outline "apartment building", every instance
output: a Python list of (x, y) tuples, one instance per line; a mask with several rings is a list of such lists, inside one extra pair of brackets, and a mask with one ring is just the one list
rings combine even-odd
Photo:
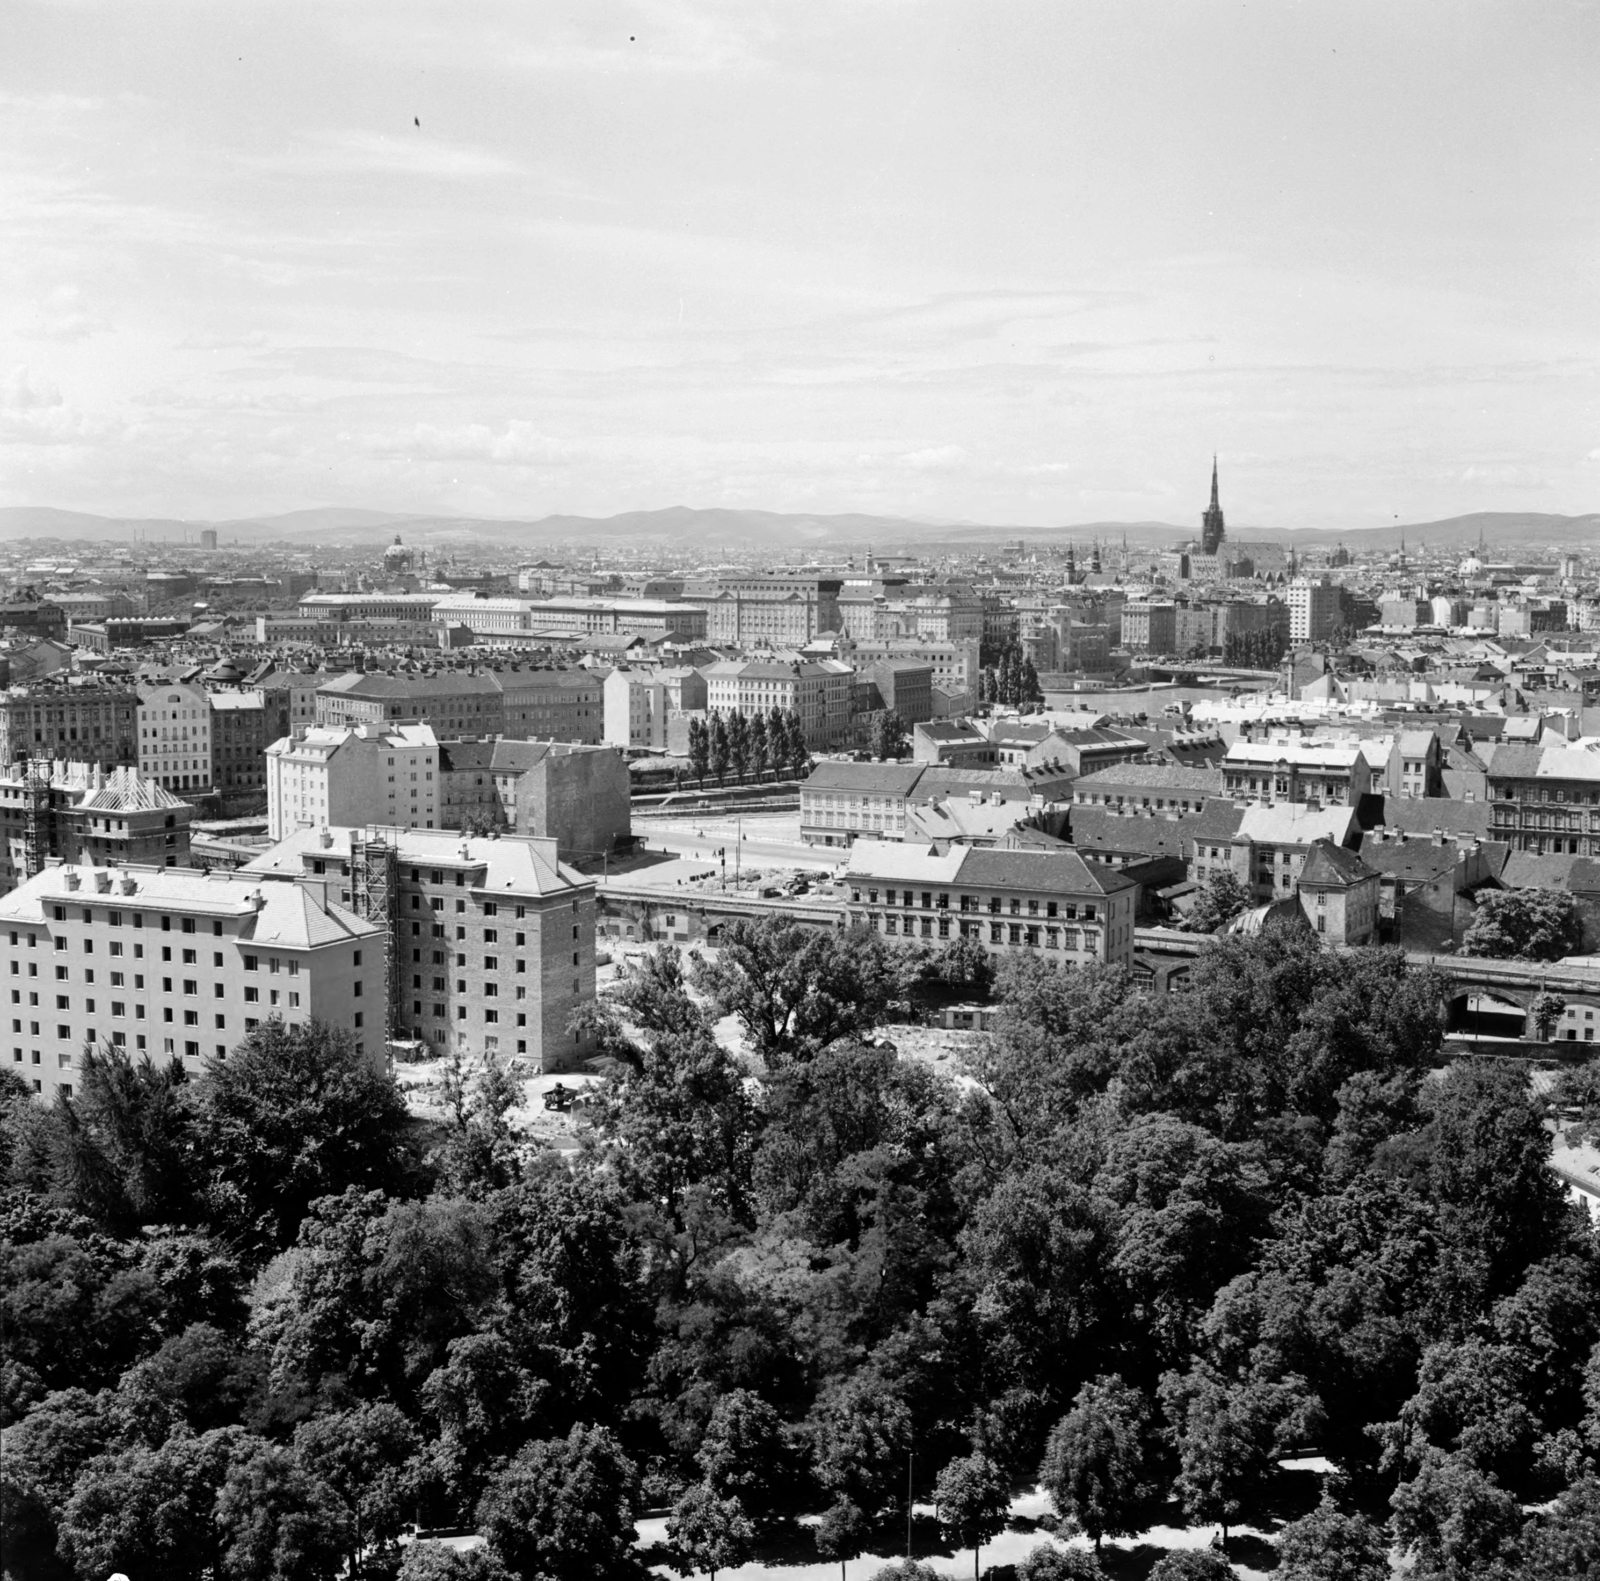
[(1301, 907), (1320, 940), (1334, 946), (1358, 946), (1375, 943), (1378, 935), (1381, 875), (1365, 864), (1359, 855), (1325, 838), (1313, 842), (1300, 869), (1297, 892)]
[(631, 787), (627, 764), (619, 751), (610, 747), (495, 740), (441, 742), (438, 827), (484, 833), (497, 830), (555, 840), (560, 861), (599, 860), (625, 846), (631, 833)]
[(212, 714), (209, 694), (201, 687), (189, 682), (163, 681), (141, 684), (138, 689), (138, 759), (141, 773), (173, 791), (207, 792), (213, 787)]
[(313, 592), (299, 599), (298, 610), (302, 617), (326, 623), (361, 621), (396, 622), (426, 622), (432, 620), (432, 610), (441, 595), (426, 593), (341, 593)]
[(1200, 812), (1208, 798), (1219, 797), (1223, 792), (1223, 773), (1212, 766), (1188, 766), (1164, 763), (1118, 765), (1078, 777), (1071, 794), (1075, 805), (1152, 813), (1167, 817)]
[(689, 604), (664, 600), (573, 597), (538, 600), (488, 597), (472, 594), (452, 594), (438, 598), (432, 611), (435, 622), (466, 626), (478, 638), (490, 643), (503, 642), (525, 645), (548, 641), (552, 636), (628, 632), (658, 633), (681, 641), (696, 641), (706, 635), (705, 612)]
[(1170, 655), (1177, 650), (1177, 609), (1175, 603), (1155, 600), (1130, 600), (1123, 606), (1121, 629), (1122, 645), (1131, 651)]
[(603, 739), (604, 711), (603, 682), (599, 674), (583, 669), (508, 669), (492, 672), (492, 679), (501, 687), (503, 724), (499, 733), (515, 739), (548, 739), (583, 744), (597, 744)]
[(901, 659), (877, 661), (858, 673), (855, 709), (858, 715), (893, 710), (908, 727), (931, 720), (933, 716), (933, 668), (931, 664)]
[(344, 727), (314, 726), (273, 743), (265, 752), (269, 833), (279, 841), (301, 828), (328, 825), (379, 824), (388, 827), (435, 828), (439, 817), (439, 744), (430, 725), (387, 726), (367, 723)]
[(0, 892), (6, 892), (51, 860), (73, 863), (86, 859), (98, 865), (188, 866), (193, 806), (128, 766), (106, 770), (97, 764), (44, 759), (0, 771), (0, 833), (6, 854), (0, 865)]
[(922, 766), (834, 762), (817, 763), (800, 789), (802, 840), (809, 844), (848, 846), (860, 836), (897, 839), (904, 835), (906, 804), (924, 770)]
[(1289, 636), (1292, 643), (1324, 642), (1340, 619), (1340, 590), (1327, 574), (1296, 577), (1289, 585), (1287, 599), (1289, 614)]
[(83, 623), (104, 621), (110, 618), (135, 615), (140, 607), (133, 598), (119, 591), (107, 589), (52, 593), (50, 601), (65, 613), (69, 633), (71, 628)]
[(1491, 808), (1491, 837), (1521, 852), (1600, 856), (1600, 749), (1589, 747), (1542, 748), (1537, 746), (1501, 745), (1494, 753), (1486, 770)]
[(848, 920), (899, 944), (936, 948), (956, 937), (976, 939), (996, 956), (1029, 951), (1062, 965), (1132, 964), (1139, 884), (1121, 872), (1087, 862), (1074, 851), (1003, 850), (954, 844), (940, 856), (921, 846), (867, 839), (855, 843), (842, 877), (848, 892)]
[(707, 707), (707, 683), (705, 677), (692, 668), (634, 669), (619, 667), (607, 675), (602, 685), (604, 717), (603, 739), (605, 744), (627, 750), (665, 752), (668, 746), (668, 721), (673, 713), (704, 711)]
[(877, 641), (857, 641), (847, 647), (845, 655), (862, 669), (883, 661), (906, 661), (929, 664), (933, 671), (933, 684), (939, 691), (956, 696), (964, 695), (976, 687), (980, 666), (977, 640), (947, 641), (916, 639), (885, 638)]
[(720, 577), (713, 580), (686, 583), (682, 601), (703, 611), (705, 623), (700, 635), (711, 642), (770, 648), (801, 646), (822, 632), (840, 630), (839, 598), (844, 582), (839, 578), (751, 574)]
[(316, 724), (339, 727), (363, 724), (426, 723), (442, 738), (505, 734), (504, 692), (495, 674), (450, 670), (430, 673), (353, 673), (330, 679), (317, 689)]
[[(514, 836), (476, 837), (411, 829), (393, 834), (395, 904), (393, 941), (400, 988), (395, 1014), (400, 1036), (421, 1039), (440, 1053), (452, 1048), (531, 1058), (544, 1071), (568, 1070), (593, 1051), (567, 1025), (575, 1009), (595, 996), (595, 884), (558, 860), (554, 841)], [(352, 890), (351, 828), (299, 830), (238, 871), (267, 892), (301, 889), (326, 906), (348, 906)]]
[(71, 1095), (85, 1049), (109, 1044), (199, 1074), (204, 1060), (223, 1057), (245, 1032), (271, 1016), (296, 1025), (315, 1020), (349, 1031), (361, 1052), (382, 1058), (387, 1012), (383, 933), (378, 926), (306, 890), (233, 874), (138, 866), (111, 869), (84, 864), (47, 867), (0, 900), (0, 971), (10, 986), (10, 1033), (1, 1056), (44, 1100)]
[(1237, 808), (1227, 803), (1210, 803), (1185, 836), (1192, 880), (1203, 884), (1227, 867), (1258, 904), (1292, 897), (1308, 852), (1317, 840), (1327, 840), (1351, 850), (1359, 847), (1361, 832), (1354, 810), (1348, 807), (1309, 807), (1291, 804)]
[(1371, 766), (1358, 741), (1327, 741), (1275, 733), (1263, 741), (1235, 741), (1222, 761), (1225, 794), (1235, 799), (1272, 804), (1291, 803), (1352, 806), (1373, 789)]
[(269, 739), (266, 733), (267, 710), (263, 693), (253, 691), (214, 691), (210, 693), (213, 769), (213, 785), (224, 794), (243, 794), (266, 789), (266, 749)]
[(849, 665), (830, 660), (791, 663), (732, 660), (711, 664), (701, 671), (706, 683), (706, 708), (712, 712), (767, 715), (773, 709), (795, 713), (801, 721), (807, 746), (815, 750), (847, 743), (851, 738), (854, 704), (855, 673)]
[(0, 765), (8, 765), (29, 757), (48, 756), (87, 761), (107, 766), (139, 764), (139, 693), (131, 687), (87, 678), (80, 679), (59, 675), (0, 692)]

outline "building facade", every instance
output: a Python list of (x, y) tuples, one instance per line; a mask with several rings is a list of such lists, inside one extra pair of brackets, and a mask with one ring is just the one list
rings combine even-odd
[(263, 694), (258, 691), (214, 691), (210, 693), (214, 787), (225, 794), (243, 794), (266, 790), (267, 711)]
[(1288, 587), (1289, 636), (1292, 643), (1325, 642), (1339, 618), (1339, 590), (1328, 575), (1296, 577)]
[[(575, 1009), (594, 998), (595, 883), (558, 861), (554, 842), (513, 836), (487, 838), (407, 829), (394, 834), (393, 942), (399, 986), (396, 1016), (398, 1035), (423, 1041), (437, 1053), (456, 1050), (530, 1058), (544, 1071), (572, 1069), (593, 1050), (569, 1025)], [(302, 888), (332, 907), (353, 901), (351, 829), (301, 830), (238, 871), (268, 892)]]
[(37, 756), (67, 758), (108, 766), (139, 764), (139, 695), (133, 688), (94, 681), (76, 683), (61, 675), (14, 688), (0, 695), (0, 766)]
[(847, 743), (851, 737), (854, 703), (855, 674), (849, 665), (833, 661), (787, 663), (731, 660), (712, 664), (701, 671), (706, 683), (706, 708), (713, 713), (737, 713), (747, 717), (766, 716), (773, 708), (799, 716), (807, 746), (814, 750)]
[(439, 826), (439, 742), (428, 725), (386, 726), (363, 724), (349, 727), (314, 726), (273, 743), (265, 752), (269, 834), (280, 841), (301, 828), (361, 824), (430, 829)]
[(209, 694), (200, 686), (183, 681), (141, 684), (138, 691), (139, 766), (142, 774), (171, 790), (205, 793), (212, 788), (212, 713)]
[(304, 891), (240, 876), (169, 868), (49, 866), (0, 900), (0, 947), (11, 998), (5, 1061), (44, 1099), (73, 1095), (86, 1048), (109, 1045), (199, 1074), (205, 1060), (223, 1057), (244, 1033), (271, 1016), (295, 1026), (315, 1020), (349, 1032), (360, 1052), (382, 1059), (388, 1009), (381, 928)]
[(1487, 769), (1493, 839), (1508, 843), (1514, 850), (1539, 854), (1577, 854), (1600, 858), (1600, 750), (1589, 748), (1543, 748), (1507, 744), (1496, 751)]
[(1236, 800), (1273, 804), (1288, 803), (1352, 806), (1373, 788), (1370, 764), (1358, 743), (1275, 736), (1264, 741), (1235, 741), (1222, 761), (1224, 794)]

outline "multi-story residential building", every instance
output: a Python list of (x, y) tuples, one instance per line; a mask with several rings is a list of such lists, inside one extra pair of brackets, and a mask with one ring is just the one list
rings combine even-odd
[(66, 613), (54, 599), (41, 599), (32, 587), (19, 590), (0, 602), (0, 630), (20, 632), (37, 637), (58, 640), (64, 638), (67, 625)]
[(1177, 612), (1175, 603), (1155, 600), (1131, 600), (1123, 606), (1121, 629), (1123, 646), (1132, 651), (1170, 655), (1177, 650)]
[(441, 742), (438, 827), (484, 833), (499, 830), (555, 840), (560, 861), (601, 861), (626, 844), (631, 833), (631, 788), (627, 765), (619, 751), (609, 747), (501, 740)]
[(912, 761), (920, 765), (936, 764), (975, 767), (994, 766), (998, 761), (998, 751), (988, 735), (970, 720), (932, 721), (916, 725), (912, 732)]
[(1351, 807), (1310, 807), (1292, 804), (1237, 807), (1212, 802), (1185, 836), (1192, 881), (1205, 883), (1224, 867), (1232, 871), (1257, 904), (1291, 898), (1310, 847), (1322, 838), (1353, 850), (1360, 844), (1360, 826)]
[(1336, 946), (1358, 946), (1373, 943), (1377, 939), (1380, 898), (1380, 874), (1366, 865), (1358, 854), (1327, 839), (1313, 841), (1299, 871), (1297, 894), (1303, 910), (1320, 940)]
[(855, 675), (850, 666), (836, 661), (780, 662), (729, 660), (706, 666), (701, 672), (706, 682), (706, 708), (712, 712), (767, 715), (773, 709), (798, 714), (808, 747), (818, 749), (849, 742), (852, 729)]
[(242, 691), (219, 690), (210, 693), (213, 767), (213, 785), (224, 794), (239, 794), (264, 790), (266, 785), (267, 710), (263, 694), (258, 690)]
[(1291, 803), (1352, 806), (1372, 789), (1372, 771), (1359, 742), (1317, 740), (1274, 733), (1265, 741), (1235, 741), (1222, 761), (1225, 794), (1233, 799), (1272, 804)]
[(858, 673), (856, 711), (858, 715), (892, 710), (909, 727), (933, 718), (933, 668), (930, 664), (907, 660), (879, 660)]
[(888, 638), (876, 641), (858, 641), (846, 647), (845, 654), (860, 668), (868, 668), (875, 663), (886, 660), (898, 660), (930, 664), (933, 670), (933, 685), (942, 692), (957, 696), (964, 695), (976, 687), (980, 667), (978, 642), (969, 640), (957, 642)]
[(906, 803), (923, 772), (923, 767), (880, 764), (825, 762), (816, 764), (800, 789), (802, 839), (809, 844), (848, 846), (859, 836), (896, 840), (904, 834)]
[(97, 679), (78, 679), (59, 674), (0, 693), (0, 765), (9, 765), (25, 757), (52, 756), (96, 763), (106, 767), (139, 763), (139, 695), (133, 688)]
[(612, 671), (603, 682), (605, 744), (631, 750), (664, 752), (668, 745), (668, 720), (675, 713), (704, 711), (707, 706), (707, 684), (704, 676), (692, 668), (636, 669), (620, 667)]
[(955, 844), (938, 856), (919, 846), (869, 839), (855, 843), (842, 878), (848, 890), (848, 920), (898, 943), (936, 948), (958, 936), (978, 940), (994, 955), (1028, 952), (1064, 965), (1132, 964), (1139, 884), (1121, 872), (1087, 862), (1074, 851), (1001, 850)]
[(360, 1052), (382, 1059), (388, 1011), (384, 930), (335, 902), (256, 878), (178, 868), (129, 866), (111, 870), (86, 864), (48, 866), (0, 900), (0, 972), (10, 984), (10, 1034), (0, 1058), (46, 1099), (71, 1095), (86, 1048), (109, 1045), (199, 1074), (203, 1060), (223, 1057), (245, 1032), (271, 1016), (295, 1025), (315, 1020), (349, 1032)]
[(297, 728), (308, 727), (316, 722), (317, 688), (331, 678), (324, 672), (305, 672), (278, 668), (269, 662), (260, 666), (247, 677), (247, 684), (262, 695), (264, 712), (263, 731), (264, 745), (291, 734)]
[(181, 636), (191, 629), (192, 621), (187, 615), (170, 617), (119, 617), (96, 622), (75, 623), (70, 629), (68, 639), (73, 646), (105, 655), (120, 649), (140, 647)]
[(279, 840), (306, 826), (370, 824), (391, 827), (435, 828), (439, 817), (439, 745), (431, 726), (362, 724), (348, 727), (314, 726), (273, 743), (265, 750), (269, 833)]
[(655, 600), (572, 597), (533, 600), (454, 594), (439, 597), (433, 607), (433, 619), (441, 623), (466, 626), (479, 638), (491, 643), (530, 645), (563, 635), (630, 632), (656, 633), (682, 641), (694, 641), (706, 636), (705, 611), (688, 603)]
[[(424, 1041), (441, 1053), (450, 1048), (529, 1057), (545, 1071), (569, 1069), (593, 1051), (568, 1025), (574, 1010), (594, 997), (595, 884), (558, 860), (554, 841), (515, 836), (477, 837), (404, 829), (393, 834), (393, 944), (398, 985), (396, 1020), (399, 1035)], [(363, 834), (344, 827), (299, 831), (239, 870), (270, 896), (295, 884), (337, 908), (354, 904), (351, 840)]]
[(440, 671), (432, 673), (353, 673), (328, 680), (317, 690), (316, 723), (325, 726), (412, 723), (428, 724), (440, 738), (505, 734), (504, 692), (497, 676), (491, 672)]
[(714, 580), (686, 583), (682, 601), (704, 611), (705, 626), (699, 634), (711, 642), (770, 648), (801, 646), (822, 632), (840, 630), (838, 599), (844, 583), (841, 578), (752, 574), (721, 577)]
[(431, 620), (433, 608), (441, 595), (429, 593), (337, 593), (313, 592), (300, 599), (298, 607), (302, 617), (330, 623), (369, 621), (414, 623)]
[(927, 641), (981, 641), (983, 634), (983, 602), (972, 588), (962, 585), (947, 585), (942, 587), (906, 588), (903, 596), (887, 598), (873, 636), (912, 638)]
[(1414, 798), (1438, 797), (1445, 794), (1443, 776), (1444, 754), (1437, 733), (1431, 729), (1395, 731), (1392, 736), (1364, 739), (1361, 743), (1373, 773), (1372, 791), (1391, 797)]
[(161, 681), (141, 684), (138, 690), (138, 726), (139, 766), (142, 773), (169, 789), (204, 793), (212, 788), (212, 714), (208, 692), (191, 682)]
[(1289, 641), (1296, 643), (1325, 641), (1338, 621), (1340, 607), (1339, 590), (1329, 575), (1325, 574), (1297, 577), (1288, 585)]
[(52, 860), (76, 863), (85, 859), (98, 865), (188, 866), (193, 806), (127, 766), (107, 771), (99, 765), (41, 758), (0, 772), (0, 833), (4, 837), (5, 859), (0, 866), (0, 892), (8, 891)]
[(508, 669), (492, 672), (503, 696), (503, 726), (499, 732), (509, 738), (558, 740), (579, 744), (596, 744), (602, 740), (604, 719), (603, 681), (596, 673), (579, 668), (545, 669)]
[(1600, 749), (1589, 747), (1547, 747), (1503, 745), (1496, 749), (1486, 771), (1492, 812), (1491, 836), (1522, 852), (1600, 856)]
[(1112, 808), (1119, 811), (1151, 812), (1168, 817), (1203, 811), (1205, 800), (1223, 795), (1223, 775), (1220, 769), (1209, 766), (1183, 766), (1165, 763), (1136, 763), (1102, 769), (1080, 777), (1073, 785), (1072, 799), (1076, 805)]

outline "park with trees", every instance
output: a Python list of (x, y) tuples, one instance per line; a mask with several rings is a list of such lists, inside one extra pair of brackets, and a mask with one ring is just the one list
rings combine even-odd
[[(663, 948), (634, 962), (587, 1015), (606, 1075), (577, 1153), (534, 1152), (510, 1128), (511, 1084), (492, 1064), (460, 1084), (443, 1120), (425, 1125), (339, 1034), (268, 1022), (196, 1078), (108, 1049), (89, 1056), (72, 1097), (46, 1108), (8, 1071), (0, 1101), (0, 1507), (6, 1576), (25, 1581), (101, 1581), (112, 1572), (193, 1581), (571, 1581), (825, 1562), (862, 1581), (905, 1544), (910, 1497), (919, 1573), (950, 1576), (957, 1547), (980, 1569), (1017, 1493), (1041, 1488), (1056, 1532), (1015, 1568), (1019, 1581), (1109, 1576), (1216, 1581), (1244, 1562), (1293, 1581), (1379, 1581), (1398, 1552), (1422, 1581), (1591, 1578), (1600, 1548), (1600, 1247), (1549, 1166), (1550, 1131), (1517, 1061), (1443, 1061), (1437, 990), (1391, 951), (1332, 953), (1295, 933), (1207, 940), (1186, 993), (1153, 998), (1120, 970), (1008, 961), (993, 984), (996, 1026), (956, 1075), (896, 1053), (894, 1020), (918, 990), (968, 990), (990, 962), (897, 956), (872, 934), (824, 935), (775, 919), (736, 926), (714, 960)], [(1551, 1097), (1576, 1131), (1600, 1130), (1600, 1083), (1578, 1066)], [(1193, 1528), (1197, 1549), (1152, 1555), (1141, 1536), (1157, 1526)], [(478, 1533), (471, 1552), (408, 1538), (416, 1530)], [(737, 1017), (749, 1055), (736, 1057), (713, 1034), (720, 1017)], [(665, 1537), (641, 1549), (634, 1522), (649, 1511)]]

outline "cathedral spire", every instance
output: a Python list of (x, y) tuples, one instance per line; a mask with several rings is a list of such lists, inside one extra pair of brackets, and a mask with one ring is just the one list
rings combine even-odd
[(1201, 547), (1203, 552), (1209, 555), (1217, 554), (1225, 534), (1224, 517), (1220, 504), (1217, 459), (1214, 453), (1210, 507), (1202, 515), (1202, 532)]
[(1219, 494), (1218, 461), (1214, 452), (1213, 463), (1213, 475), (1211, 489), (1210, 507), (1211, 511), (1216, 512), (1220, 511)]

